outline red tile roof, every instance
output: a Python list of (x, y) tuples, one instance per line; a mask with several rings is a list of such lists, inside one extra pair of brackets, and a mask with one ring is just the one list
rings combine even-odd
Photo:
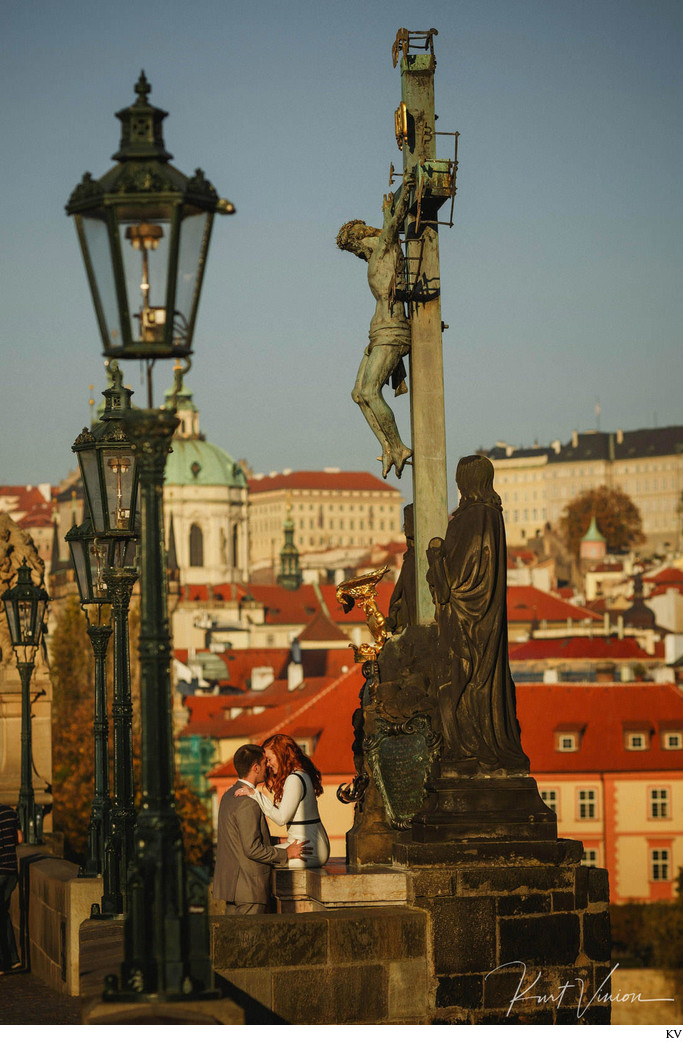
[[(351, 747), (353, 742), (352, 714), (359, 704), (359, 695), (363, 682), (359, 664), (355, 664), (343, 676), (323, 686), (317, 693), (297, 699), (284, 711), (280, 706), (251, 717), (237, 718), (230, 722), (234, 727), (229, 734), (244, 737), (244, 741), (263, 742), (270, 735), (280, 731), (295, 737), (319, 736), (312, 760), (323, 774), (347, 774), (351, 777), (355, 772)], [(235, 777), (231, 760), (209, 772), (210, 777)]]
[(5, 503), (1, 509), (11, 514), (25, 514), (37, 507), (50, 507), (50, 502), (46, 500), (37, 486), (30, 485), (26, 486), (18, 485), (0, 485), (0, 504)]
[(326, 471), (293, 471), (288, 474), (279, 474), (260, 478), (252, 477), (248, 482), (250, 494), (275, 490), (298, 489), (399, 492), (385, 481), (368, 472)]
[(601, 619), (601, 616), (587, 609), (570, 604), (559, 597), (545, 592), (531, 586), (509, 586), (507, 593), (507, 613), (509, 622), (528, 622), (545, 620), (551, 622), (565, 622), (569, 619), (585, 621), (592, 619)]
[[(683, 714), (683, 694), (675, 684), (631, 683), (598, 684), (517, 684), (517, 710), (522, 732), (522, 746), (531, 760), (531, 774), (548, 773), (654, 771), (667, 769), (683, 771), (683, 755), (680, 751), (662, 750), (659, 735), (669, 720), (679, 720)], [(567, 717), (568, 713), (585, 728), (579, 749), (574, 752), (561, 752), (554, 749), (554, 732)], [(624, 748), (623, 726), (626, 722), (645, 718), (654, 731), (649, 750), (631, 751)]]
[(666, 585), (683, 586), (683, 571), (676, 568), (670, 567), (662, 570), (658, 573), (654, 575), (646, 577), (646, 581), (655, 583), (658, 585)]
[(557, 660), (570, 660), (575, 659), (608, 661), (613, 660), (654, 659), (632, 637), (620, 638), (597, 635), (556, 638), (536, 638), (522, 644), (510, 647), (509, 657), (511, 661), (548, 659)]
[(312, 620), (297, 637), (299, 643), (307, 642), (326, 643), (343, 643), (348, 647), (348, 638), (345, 632), (329, 619), (327, 615), (321, 609)]
[[(314, 586), (304, 584), (296, 590), (288, 590), (276, 584), (267, 585), (255, 584), (249, 584), (248, 588), (256, 602), (263, 604), (266, 610), (265, 619), (266, 623), (271, 624), (279, 623), (289, 625), (306, 624), (312, 620), (321, 607)], [(244, 605), (243, 611), (248, 614), (248, 606)]]

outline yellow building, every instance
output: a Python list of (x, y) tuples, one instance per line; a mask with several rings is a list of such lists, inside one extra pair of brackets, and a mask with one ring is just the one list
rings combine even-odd
[(283, 526), (289, 512), (294, 525), (294, 541), (300, 553), (331, 548), (361, 549), (402, 539), (402, 492), (367, 472), (344, 472), (337, 468), (327, 468), (322, 471), (285, 471), (268, 475), (255, 475), (249, 478), (249, 526), (250, 570), (279, 566), (279, 555), (283, 540)]
[(556, 530), (562, 512), (568, 503), (582, 492), (604, 485), (622, 489), (640, 509), (647, 548), (661, 551), (681, 549), (681, 539), (683, 480), (683, 425), (632, 431), (572, 433), (571, 441), (563, 445), (559, 440), (546, 447), (518, 448), (501, 442), (485, 453), (494, 464), (496, 475), (495, 483), (505, 510), (507, 539), (510, 544), (521, 543), (540, 534), (548, 522)]

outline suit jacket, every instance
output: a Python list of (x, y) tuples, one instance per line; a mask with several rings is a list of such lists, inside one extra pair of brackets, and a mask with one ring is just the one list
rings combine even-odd
[(265, 816), (256, 801), (247, 796), (235, 797), (235, 791), (245, 784), (239, 780), (222, 797), (219, 808), (217, 834), (217, 852), (213, 888), (214, 898), (237, 903), (267, 903), (272, 892), (271, 879), (273, 866), (286, 866), (288, 861), (286, 851), (271, 844)]

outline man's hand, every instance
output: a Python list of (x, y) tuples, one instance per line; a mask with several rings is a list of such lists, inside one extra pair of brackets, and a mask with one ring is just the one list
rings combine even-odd
[(299, 858), (305, 859), (311, 853), (309, 841), (295, 841), (287, 846), (286, 851), (288, 860)]

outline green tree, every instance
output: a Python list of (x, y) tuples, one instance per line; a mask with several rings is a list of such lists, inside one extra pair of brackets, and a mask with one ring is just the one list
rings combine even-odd
[[(64, 833), (67, 857), (80, 861), (85, 856), (94, 789), (94, 661), (85, 618), (76, 597), (68, 600), (61, 612), (51, 640), (50, 652), (53, 693), (53, 817), (55, 830)], [(176, 809), (180, 820), (186, 861), (196, 863), (208, 863), (212, 853), (212, 826), (208, 809), (177, 771), (175, 775)], [(139, 629), (139, 614), (134, 606), (130, 614), (130, 633), (133, 715), (133, 768), (136, 787), (136, 804), (139, 805), (140, 743), (139, 661), (136, 655)], [(112, 662), (112, 641), (110, 641), (107, 671), (111, 744)], [(113, 764), (110, 749), (110, 769)]]
[(604, 485), (584, 492), (567, 504), (560, 519), (560, 530), (567, 550), (577, 559), (579, 558), (581, 541), (585, 535), (594, 516), (600, 531), (605, 539), (608, 550), (614, 552), (627, 550), (643, 541), (642, 521), (640, 511), (627, 494), (619, 488), (610, 489)]

